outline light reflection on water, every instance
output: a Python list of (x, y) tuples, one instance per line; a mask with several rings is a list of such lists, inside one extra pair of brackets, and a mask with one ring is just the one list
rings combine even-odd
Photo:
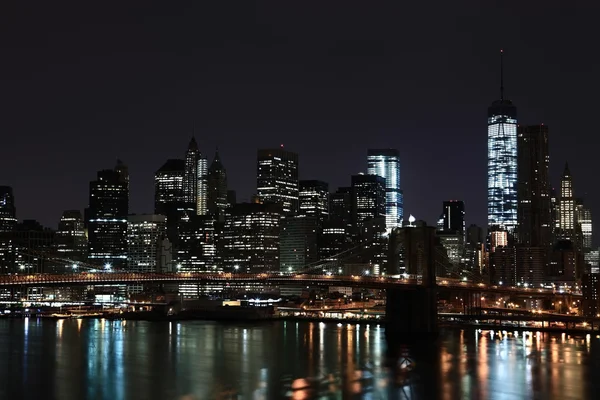
[(535, 398), (577, 399), (594, 398), (600, 376), (600, 339), (594, 336), (575, 337), (534, 333), (459, 331), (445, 331), (437, 344), (424, 348), (407, 349), (405, 364), (413, 370), (396, 369), (393, 373), (387, 366), (384, 329), (375, 325), (357, 325), (299, 322), (280, 322), (237, 325), (195, 321), (170, 323), (94, 320), (41, 321), (33, 319), (0, 320), (0, 398), (39, 399), (213, 399), (246, 398), (261, 399), (284, 398), (336, 398), (511, 399)]

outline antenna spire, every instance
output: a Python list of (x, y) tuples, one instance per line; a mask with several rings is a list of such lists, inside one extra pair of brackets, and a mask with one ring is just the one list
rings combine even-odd
[(503, 101), (504, 99), (504, 94), (503, 75), (503, 49), (501, 49), (500, 52), (500, 100)]

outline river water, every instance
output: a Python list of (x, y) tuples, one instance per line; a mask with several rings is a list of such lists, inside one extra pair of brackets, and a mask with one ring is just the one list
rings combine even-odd
[[(200, 321), (166, 322), (75, 320), (2, 319), (0, 323), (0, 399), (97, 399), (101, 400), (130, 399), (283, 399), (287, 398), (358, 399), (395, 399), (412, 398), (435, 399), (600, 399), (600, 339), (595, 336), (579, 337), (543, 334), (523, 335), (510, 333), (503, 335), (467, 330), (443, 331), (438, 341), (427, 349), (407, 349), (391, 363), (386, 357), (386, 341), (383, 328), (376, 325), (356, 325), (286, 321), (245, 324), (228, 324)], [(413, 370), (398, 368), (407, 365)]]

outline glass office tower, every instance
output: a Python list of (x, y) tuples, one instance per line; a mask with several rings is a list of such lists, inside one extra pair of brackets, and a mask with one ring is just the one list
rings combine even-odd
[(500, 100), (494, 101), (488, 110), (488, 225), (501, 227), (512, 233), (517, 225), (517, 110), (510, 100), (504, 99), (504, 93), (501, 66), (501, 93)]
[(403, 194), (400, 188), (400, 168), (399, 153), (397, 149), (368, 149), (368, 175), (378, 175), (385, 178), (386, 204), (386, 228), (390, 229), (401, 226), (403, 218)]

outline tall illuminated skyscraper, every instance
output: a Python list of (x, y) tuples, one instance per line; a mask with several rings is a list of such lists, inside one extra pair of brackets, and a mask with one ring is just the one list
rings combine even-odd
[(386, 204), (386, 226), (388, 229), (401, 226), (403, 218), (403, 193), (400, 187), (400, 166), (399, 153), (397, 149), (369, 149), (367, 158), (368, 168), (367, 174), (372, 175), (378, 175), (385, 178)]
[(501, 50), (501, 72), (500, 99), (492, 103), (488, 110), (488, 225), (501, 227), (512, 233), (517, 225), (517, 110), (510, 100), (504, 98), (502, 54)]
[(196, 197), (196, 215), (206, 215), (208, 211), (208, 162), (206, 157), (199, 152), (197, 164), (197, 184), (196, 188), (197, 192)]
[(578, 241), (584, 254), (589, 253), (592, 249), (592, 219), (591, 210), (584, 206), (583, 199), (576, 199), (576, 216), (577, 230), (580, 237)]
[(267, 149), (259, 149), (257, 152), (257, 193), (260, 200), (266, 203), (271, 203), (278, 204), (281, 208), (284, 215), (294, 215), (298, 213), (299, 199), (298, 160), (298, 154), (284, 150), (282, 145), (281, 148)]
[(567, 163), (565, 167), (561, 180), (561, 184), (559, 204), (559, 224), (560, 230), (559, 235), (561, 239), (566, 240), (575, 241), (576, 231), (576, 222), (575, 201), (574, 197), (572, 177)]
[(197, 143), (193, 136), (188, 146), (188, 149), (185, 156), (185, 162), (183, 184), (183, 198), (185, 203), (193, 204), (196, 208), (198, 188), (197, 190), (198, 180), (198, 162), (200, 155)]

